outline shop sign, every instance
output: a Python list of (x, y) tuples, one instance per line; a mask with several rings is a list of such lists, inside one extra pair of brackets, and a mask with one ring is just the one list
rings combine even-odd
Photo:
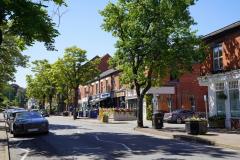
[(101, 100), (102, 99), (110, 97), (110, 93), (102, 93), (100, 96)]
[(121, 97), (125, 96), (125, 92), (115, 92), (115, 97)]

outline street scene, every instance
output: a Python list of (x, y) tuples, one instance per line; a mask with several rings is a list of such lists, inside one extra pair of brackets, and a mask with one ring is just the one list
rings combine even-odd
[(0, 0), (0, 160), (80, 160), (84, 159), (103, 160), (134, 159), (153, 160), (185, 160), (240, 159), (240, 27), (239, 10), (240, 2), (233, 0), (227, 2), (216, 0), (207, 1), (203, 0), (103, 0), (94, 2), (63, 0)]
[(171, 138), (160, 136), (155, 136), (148, 134), (134, 131), (133, 128), (136, 122), (115, 122), (107, 124), (102, 124), (95, 120), (83, 119), (79, 119), (76, 121), (69, 117), (64, 118), (60, 117), (50, 117), (48, 119), (50, 123), (50, 133), (47, 135), (39, 135), (19, 137), (15, 138), (9, 135), (9, 140), (11, 159), (20, 159), (24, 156), (26, 160), (29, 159), (101, 159), (176, 159), (239, 159), (240, 155), (238, 151), (230, 149), (225, 149), (221, 147), (216, 147), (170, 139)]

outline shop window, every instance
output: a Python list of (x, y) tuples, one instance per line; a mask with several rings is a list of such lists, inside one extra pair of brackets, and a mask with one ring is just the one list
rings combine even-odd
[(231, 117), (240, 117), (240, 110), (239, 95), (238, 81), (233, 81), (229, 82), (229, 97), (230, 105), (231, 113)]
[(225, 115), (225, 99), (223, 95), (225, 95), (224, 90), (224, 83), (217, 83), (215, 84), (216, 96), (216, 103), (217, 111), (217, 115)]
[(213, 49), (213, 67), (214, 71), (219, 71), (223, 69), (223, 61), (222, 50), (222, 46), (223, 45), (220, 44), (216, 45)]

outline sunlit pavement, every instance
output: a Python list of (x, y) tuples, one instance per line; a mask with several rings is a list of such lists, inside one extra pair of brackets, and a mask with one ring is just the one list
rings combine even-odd
[(86, 159), (107, 159), (111, 160), (124, 159), (141, 159), (146, 160), (150, 159), (157, 160), (171, 160), (176, 159), (180, 160), (187, 159), (191, 160), (196, 159), (202, 160), (209, 159), (240, 159), (240, 155), (237, 151), (216, 147), (190, 143), (171, 139), (163, 137), (158, 137), (134, 131), (133, 129), (135, 122), (128, 123), (124, 122), (106, 124), (102, 124), (96, 120), (88, 120), (80, 119), (74, 120), (70, 117), (51, 116), (53, 117), (48, 118), (50, 123), (50, 133), (47, 135), (30, 135), (22, 137), (14, 138), (10, 134), (10, 151), (12, 160), (34, 160), (57, 159), (55, 160), (63, 159), (68, 160), (73, 159), (77, 159), (81, 160)]

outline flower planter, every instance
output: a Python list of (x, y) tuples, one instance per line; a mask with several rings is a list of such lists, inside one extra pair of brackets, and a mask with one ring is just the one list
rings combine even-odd
[(225, 119), (220, 119), (218, 120), (209, 120), (209, 128), (225, 128)]
[(196, 121), (192, 120), (190, 121), (186, 121), (185, 124), (185, 128), (187, 133), (190, 134), (196, 135), (201, 134), (206, 134), (207, 132), (207, 128), (208, 130), (207, 125), (207, 121)]
[(109, 121), (109, 117), (107, 115), (103, 115), (101, 121), (101, 122), (106, 123), (110, 122)]
[(114, 111), (113, 116), (114, 121), (125, 121), (136, 120), (136, 117), (134, 112), (115, 112)]

